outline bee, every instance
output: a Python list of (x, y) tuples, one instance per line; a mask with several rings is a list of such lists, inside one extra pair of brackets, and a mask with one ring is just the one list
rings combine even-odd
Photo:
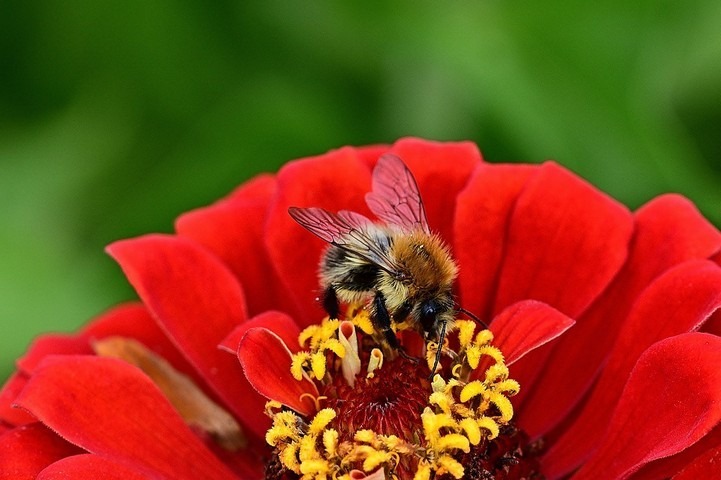
[(432, 373), (437, 369), (446, 332), (453, 326), (457, 312), (470, 313), (456, 306), (452, 290), (458, 272), (458, 268), (447, 247), (438, 235), (431, 232), (415, 178), (400, 158), (387, 153), (378, 160), (372, 174), (372, 190), (365, 197), (368, 207), (383, 223), (375, 223), (360, 213), (344, 210), (334, 213), (315, 207), (307, 208), (289, 207), (289, 214), (296, 222), (329, 244), (322, 257), (319, 269), (320, 284), (323, 291), (322, 305), (331, 318), (338, 318), (340, 302), (365, 304), (369, 310), (372, 321), (389, 347), (408, 358), (394, 333), (393, 326), (406, 322), (413, 329), (423, 336), (426, 343), (433, 341), (439, 344)]

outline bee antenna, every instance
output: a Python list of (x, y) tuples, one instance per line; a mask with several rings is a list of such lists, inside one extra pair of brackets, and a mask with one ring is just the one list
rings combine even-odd
[(457, 311), (464, 314), (472, 319), (482, 326), (485, 330), (489, 328), (487, 324), (475, 315), (469, 311), (460, 306), (458, 306)]
[(439, 340), (438, 347), (435, 357), (433, 367), (431, 371), (431, 374), (429, 378), (432, 381), (441, 358), (446, 331), (446, 323), (444, 320), (442, 327)]

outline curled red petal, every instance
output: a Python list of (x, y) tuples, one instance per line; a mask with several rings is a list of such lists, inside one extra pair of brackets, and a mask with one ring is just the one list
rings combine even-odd
[(315, 407), (306, 394), (310, 394), (313, 398), (317, 398), (319, 394), (314, 383), (305, 378), (300, 381), (295, 380), (290, 373), (292, 359), (290, 351), (279, 336), (265, 328), (254, 328), (247, 331), (240, 343), (238, 350), (238, 357), (248, 379), (253, 386), (258, 392), (271, 400), (275, 400), (305, 415), (310, 416), (315, 412)]
[[(721, 350), (721, 338), (706, 333), (686, 333), (660, 341), (647, 350), (639, 359), (631, 374), (611, 420), (608, 431), (595, 453), (574, 476), (575, 480), (603, 478), (625, 478), (649, 462), (680, 452), (708, 433), (721, 419)], [(559, 476), (556, 465), (546, 462), (544, 457), (541, 465), (548, 477)]]
[[(545, 458), (556, 463), (555, 457), (560, 456), (568, 462), (565, 471), (570, 470), (581, 462), (595, 446), (607, 427), (611, 414), (632, 369), (641, 354), (654, 343), (668, 337), (695, 330), (716, 311), (721, 307), (721, 269), (715, 263), (704, 260), (692, 260), (670, 269), (653, 282), (638, 298), (622, 328), (604, 369), (589, 399), (570, 427), (553, 446)], [(536, 417), (528, 418), (524, 426), (531, 436), (544, 432), (550, 424), (548, 417), (543, 417), (542, 409), (537, 409)]]
[(557, 342), (547, 363), (554, 367), (546, 369), (541, 382), (535, 386), (533, 397), (523, 404), (524, 413), (532, 417), (561, 419), (568, 414), (592, 384), (633, 304), (643, 289), (659, 275), (673, 266), (688, 260), (708, 258), (721, 247), (721, 235), (698, 211), (690, 201), (677, 195), (666, 195), (654, 199), (635, 213), (635, 229), (627, 262), (609, 287), (593, 305), (577, 319), (577, 325)]
[(572, 319), (547, 304), (532, 300), (526, 300), (514, 304), (506, 308), (495, 318), (490, 327), (494, 335), (494, 345), (503, 352), (506, 365), (512, 365), (531, 351), (558, 337), (575, 323)]
[(319, 207), (334, 211), (345, 209), (366, 215), (370, 214), (363, 197), (370, 187), (370, 170), (365, 162), (359, 159), (354, 149), (346, 147), (323, 155), (288, 163), (278, 172), (278, 190), (270, 208), (266, 228), (266, 243), (272, 264), (276, 266), (284, 291), (297, 306), (300, 313), (298, 320), (302, 327), (314, 323), (323, 316), (323, 311), (315, 299), (318, 294), (317, 268), (323, 249), (328, 245), (296, 223), (288, 214), (288, 207)]
[(231, 272), (214, 256), (200, 246), (184, 238), (161, 235), (150, 235), (114, 243), (108, 247), (108, 252), (118, 262), (150, 313), (231, 412), (259, 436), (263, 436), (269, 425), (269, 420), (262, 414), (264, 401), (247, 382), (236, 360), (218, 348), (223, 339), (238, 325), (246, 319), (243, 292)]
[(431, 229), (438, 234), (448, 243), (452, 245), (453, 237), (453, 224), (458, 194), (466, 185), (473, 171), (483, 160), (476, 145), (471, 142), (438, 142), (409, 137), (398, 140), (389, 151), (399, 156), (412, 172), (418, 185)]
[(74, 444), (92, 453), (99, 454), (123, 464), (130, 465), (171, 478), (180, 479), (214, 478), (231, 480), (235, 476), (217, 459), (193, 433), (154, 384), (135, 367), (115, 359), (86, 356), (51, 356), (44, 360), (17, 399), (17, 404), (37, 417), (46, 425)]
[(467, 185), (458, 195), (454, 219), (454, 255), (460, 268), (458, 283), (461, 304), (466, 309), (488, 321), (492, 318), (491, 311), (498, 273), (503, 257), (509, 219), (517, 198), (529, 178), (538, 171), (538, 167), (526, 165), (502, 165), (480, 164), (476, 168)]
[(77, 447), (65, 441), (40, 423), (33, 423), (9, 430), (0, 436), (0, 480), (34, 480), (39, 472), (52, 463), (64, 457), (82, 452)]
[(273, 311), (268, 311), (254, 317), (235, 328), (221, 343), (221, 347), (235, 355), (237, 354), (238, 349), (240, 342), (248, 330), (252, 328), (265, 328), (277, 334), (292, 353), (295, 353), (301, 349), (298, 343), (298, 337), (300, 333), (300, 329), (292, 318), (283, 312)]
[(152, 480), (154, 477), (105, 457), (91, 454), (82, 454), (64, 458), (52, 464), (39, 473), (36, 480), (60, 480), (77, 479), (81, 480), (85, 479), (90, 480), (100, 479), (107, 480)]

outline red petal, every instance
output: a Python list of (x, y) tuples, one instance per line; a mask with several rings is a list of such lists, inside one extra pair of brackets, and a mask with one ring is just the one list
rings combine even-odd
[(707, 451), (698, 457), (678, 474), (673, 477), (673, 480), (693, 480), (704, 479), (721, 478), (721, 444)]
[(270, 399), (278, 401), (302, 414), (309, 416), (315, 413), (315, 407), (304, 394), (309, 394), (315, 398), (319, 395), (315, 384), (305, 378), (300, 382), (294, 379), (290, 373), (291, 361), (291, 353), (278, 335), (265, 328), (253, 328), (248, 331), (243, 338), (238, 349), (238, 357), (248, 379), (258, 392)]
[(459, 290), (463, 307), (486, 319), (491, 320), (491, 307), (495, 290), (498, 272), (503, 256), (509, 219), (517, 198), (530, 176), (538, 171), (538, 167), (525, 165), (497, 165), (481, 164), (476, 169), (464, 190), (458, 195), (454, 223), (454, 253), (460, 267), (459, 280)]
[[(634, 368), (610, 423), (609, 429), (600, 446), (593, 456), (573, 478), (577, 480), (601, 478), (625, 478), (645, 464), (653, 460), (675, 454), (691, 445), (710, 431), (721, 419), (721, 371), (718, 367), (721, 363), (721, 338), (702, 333), (687, 333), (658, 342), (643, 354)], [(554, 477), (559, 474), (554, 465), (546, 463), (544, 458), (542, 465), (547, 476)]]
[(371, 168), (373, 167), (381, 156), (389, 151), (390, 146), (385, 144), (380, 144), (378, 145), (374, 145), (359, 147), (355, 147), (356, 153), (361, 161), (367, 164)]
[(76, 447), (68, 443), (40, 423), (34, 423), (12, 429), (0, 436), (0, 480), (34, 480), (37, 474), (48, 465), (64, 457), (77, 454), (81, 451)]
[(16, 402), (66, 439), (90, 452), (101, 455), (121, 463), (177, 479), (218, 478), (234, 479), (231, 472), (211, 454), (199, 439), (194, 435), (155, 385), (136, 368), (124, 362), (113, 359), (87, 356), (61, 356), (45, 358)]
[(243, 183), (221, 201), (228, 200), (232, 201), (237, 200), (241, 201), (262, 198), (268, 198), (276, 190), (276, 183), (275, 176), (271, 174), (260, 174)]
[(496, 312), (517, 301), (525, 299), (534, 299), (545, 302), (572, 317), (579, 315), (604, 289), (621, 267), (627, 256), (627, 247), (632, 231), (632, 217), (626, 208), (554, 163), (546, 163), (527, 184), (517, 201), (511, 218), (495, 304)]
[(453, 223), (458, 194), (466, 185), (473, 171), (483, 161), (476, 145), (471, 142), (436, 142), (413, 138), (404, 138), (394, 144), (390, 151), (399, 156), (413, 173), (418, 185), (431, 229), (439, 234), (447, 243), (452, 244), (453, 237)]
[(35, 418), (24, 411), (13, 407), (16, 397), (22, 390), (26, 384), (28, 379), (27, 375), (15, 371), (5, 383), (0, 391), (0, 421), (9, 425), (14, 426), (22, 425), (35, 422)]
[(0, 419), (11, 425), (21, 425), (34, 422), (37, 420), (25, 411), (12, 407), (15, 399), (27, 382), (28, 377), (45, 357), (52, 354), (83, 354), (92, 355), (93, 351), (86, 340), (76, 336), (56, 334), (48, 334), (35, 339), (29, 347), (27, 352), (16, 362), (18, 369), (3, 386), (0, 392)]
[(246, 332), (252, 328), (266, 328), (279, 336), (291, 352), (296, 354), (300, 349), (298, 342), (298, 337), (300, 333), (300, 329), (292, 318), (282, 312), (272, 311), (262, 313), (237, 327), (223, 341), (220, 346), (235, 355), (237, 354), (239, 344)]
[(263, 436), (269, 425), (268, 419), (263, 415), (264, 401), (247, 382), (236, 360), (219, 349), (218, 345), (234, 328), (245, 320), (245, 311), (242, 291), (232, 275), (217, 259), (201, 247), (184, 238), (156, 235), (151, 235), (118, 242), (108, 247), (108, 251), (118, 262), (150, 312), (172, 340), (201, 374), (207, 383), (235, 416), (240, 419), (258, 436)]
[[(575, 327), (555, 343), (553, 353), (550, 358), (541, 383), (534, 387), (534, 394), (523, 407), (529, 418), (538, 415), (544, 418), (559, 419), (568, 413), (592, 383), (597, 372), (609, 351), (633, 303), (644, 288), (657, 276), (672, 266), (690, 259), (706, 258), (721, 246), (721, 235), (703, 218), (689, 201), (677, 195), (668, 195), (655, 199), (635, 213), (635, 231), (629, 254), (629, 259), (606, 292), (578, 319)], [(603, 239), (605, 234), (601, 233), (599, 239)]]
[(345, 209), (365, 214), (370, 214), (363, 197), (370, 187), (370, 171), (366, 164), (360, 160), (352, 148), (343, 148), (324, 155), (291, 162), (284, 166), (278, 174), (278, 192), (269, 214), (266, 233), (269, 255), (278, 272), (287, 295), (292, 298), (302, 314), (298, 319), (301, 326), (316, 323), (324, 314), (320, 306), (315, 300), (318, 294), (317, 270), (322, 251), (326, 244), (292, 220), (287, 211), (289, 206), (308, 207), (319, 207), (334, 211)]
[(18, 368), (22, 373), (31, 374), (39, 363), (47, 356), (53, 354), (85, 354), (89, 355), (93, 353), (92, 349), (86, 340), (75, 336), (59, 334), (48, 334), (37, 338), (33, 341), (27, 352), (17, 362)]
[[(614, 408), (631, 371), (637, 360), (648, 347), (662, 339), (697, 329), (715, 311), (721, 308), (721, 270), (713, 261), (697, 260), (684, 263), (668, 271), (651, 284), (639, 297), (622, 328), (619, 336), (600, 378), (580, 415), (546, 455), (547, 462), (555, 464), (559, 470), (566, 472), (577, 466), (589, 454), (605, 431)], [(550, 426), (549, 418), (542, 416), (543, 410), (536, 408), (536, 417), (529, 417), (524, 427), (531, 437), (542, 433)], [(559, 457), (568, 463), (562, 466)]]
[(211, 206), (187, 213), (178, 218), (175, 226), (179, 235), (189, 238), (205, 246), (220, 258), (233, 272), (243, 287), (250, 315), (254, 315), (266, 310), (282, 310), (293, 313), (293, 304), (288, 300), (266, 250), (264, 235), (264, 228), (271, 197), (275, 190), (267, 188), (261, 190), (256, 196), (236, 194), (232, 200), (223, 200)]
[(210, 391), (205, 381), (191, 365), (185, 357), (171, 341), (166, 334), (158, 325), (143, 305), (139, 303), (127, 303), (115, 307), (105, 312), (83, 328), (81, 335), (90, 342), (108, 337), (119, 336), (135, 339), (170, 363), (175, 369), (191, 377), (195, 383), (207, 393)]
[(536, 348), (558, 337), (575, 323), (572, 319), (546, 304), (532, 300), (519, 302), (507, 308), (496, 317), (490, 326), (490, 330), (494, 333), (494, 345), (503, 352), (506, 365), (511, 365)]
[(93, 480), (97, 479), (110, 480), (153, 480), (153, 476), (143, 474), (120, 463), (104, 457), (90, 454), (82, 454), (62, 459), (54, 463), (46, 468), (37, 476), (37, 480), (55, 480), (84, 479)]
[[(716, 449), (721, 443), (721, 423), (701, 439), (686, 449), (674, 455), (654, 461), (646, 465), (633, 475), (634, 480), (655, 480), (661, 478), (670, 478), (674, 475), (679, 473), (697, 459), (700, 458), (709, 451)], [(703, 476), (697, 478), (712, 478)]]

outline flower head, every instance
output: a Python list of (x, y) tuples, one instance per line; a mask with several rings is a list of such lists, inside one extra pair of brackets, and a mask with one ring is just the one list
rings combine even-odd
[[(632, 212), (557, 165), (496, 165), (483, 162), (474, 145), (403, 139), (391, 146), (346, 148), (287, 164), (276, 176), (259, 176), (215, 204), (179, 217), (175, 235), (150, 235), (114, 243), (108, 249), (137, 292), (141, 302), (117, 306), (74, 335), (47, 335), (36, 340), (0, 393), (0, 472), (15, 478), (172, 478), (176, 479), (293, 478), (713, 478), (719, 475), (721, 447), (721, 315), (721, 235), (682, 196), (665, 195)], [(366, 303), (344, 304), (338, 319), (327, 318), (318, 302), (317, 269), (325, 244), (298, 226), (286, 212), (292, 204), (351, 211), (373, 218), (363, 198), (372, 188), (372, 168), (386, 151), (401, 157), (416, 178), (431, 229), (447, 244), (458, 266), (454, 300), (489, 324), (488, 330), (459, 314), (445, 339), (425, 338), (408, 325), (393, 324), (402, 351), (388, 346)], [(438, 349), (441, 361), (431, 377)]]

